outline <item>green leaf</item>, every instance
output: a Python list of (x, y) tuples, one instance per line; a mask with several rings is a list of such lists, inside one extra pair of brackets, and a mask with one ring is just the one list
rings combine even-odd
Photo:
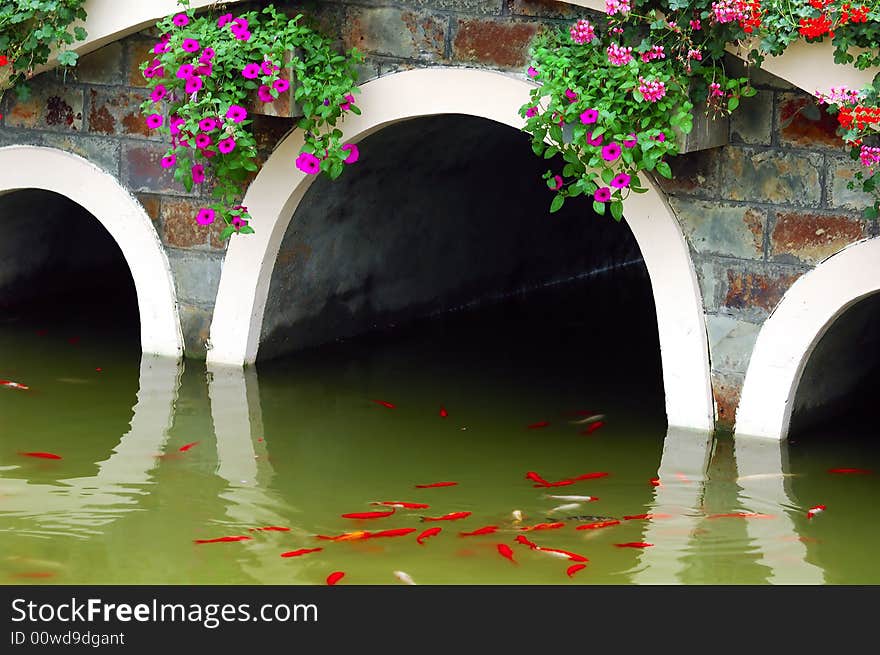
[(623, 216), (623, 203), (620, 201), (613, 201), (610, 206), (612, 216), (616, 222), (620, 222)]
[(656, 169), (659, 174), (668, 179), (672, 179), (672, 174), (669, 164), (663, 161), (661, 161), (656, 164)]
[(605, 215), (606, 204), (598, 201), (593, 201), (592, 205), (594, 212), (600, 215)]
[(558, 193), (553, 199), (550, 206), (550, 213), (554, 213), (558, 211), (564, 204), (565, 196), (560, 193)]
[(728, 103), (728, 108), (730, 111), (734, 111), (739, 105), (739, 99), (737, 96), (733, 96), (729, 98)]

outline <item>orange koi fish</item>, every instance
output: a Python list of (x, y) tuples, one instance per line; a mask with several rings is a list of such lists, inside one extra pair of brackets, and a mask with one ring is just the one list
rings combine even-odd
[(872, 470), (857, 468), (833, 468), (828, 470), (829, 473), (840, 474), (870, 474), (874, 472)]
[(386, 518), (392, 515), (397, 511), (393, 508), (388, 511), (365, 512), (342, 514), (342, 518), (367, 520), (368, 519)]
[(654, 478), (653, 478), (648, 482), (653, 486), (658, 487), (662, 486), (659, 476)]
[(181, 452), (186, 452), (201, 442), (197, 442), (199, 441), (195, 442), (189, 443), (179, 448), (180, 453)]
[(287, 552), (281, 554), (280, 557), (287, 558), (296, 557), (315, 552), (323, 551), (323, 548), (319, 547), (317, 548), (305, 548)]
[(623, 516), (623, 520), (642, 520), (665, 519), (672, 518), (672, 514), (656, 513), (648, 513), (644, 514)]
[(375, 399), (371, 399), (371, 401), (380, 405), (387, 408), (392, 409), (396, 408), (397, 407), (393, 404), (389, 402)]
[(45, 452), (20, 452), (19, 455), (28, 457), (37, 458), (56, 460), (61, 460), (62, 457), (53, 453)]
[(566, 570), (568, 577), (572, 577), (577, 572), (586, 568), (586, 564), (575, 564), (571, 566)]
[(442, 405), (439, 411), (439, 416), (443, 418), (447, 418), (448, 416), (448, 412)]
[(542, 547), (538, 547), (537, 550), (559, 557), (564, 557), (572, 561), (585, 563), (589, 561), (586, 557), (566, 550), (549, 548)]
[(375, 505), (388, 506), (396, 508), (411, 509), (425, 509), (430, 508), (430, 505), (421, 503), (415, 503), (399, 501), (381, 501), (379, 502), (372, 502), (371, 505)]
[(531, 550), (537, 550), (539, 547), (533, 542), (523, 535), (519, 535), (514, 539), (517, 543), (528, 546)]
[(194, 543), (198, 544), (221, 543), (227, 543), (244, 541), (253, 539), (249, 536), (227, 536), (223, 537), (211, 539), (204, 539), (194, 540)]
[(430, 537), (436, 536), (441, 532), (442, 528), (438, 527), (433, 527), (425, 530), (417, 536), (416, 540), (419, 545), (424, 545), (424, 540)]
[(751, 512), (733, 512), (731, 513), (723, 513), (708, 515), (706, 519), (729, 518), (775, 518), (771, 515)]
[(515, 564), (517, 564), (513, 556), (513, 552), (511, 548), (505, 544), (497, 544), (497, 549), (500, 555)]
[(540, 475), (533, 471), (526, 472), (526, 478), (535, 482), (539, 484), (534, 486), (551, 486), (551, 483), (541, 477)]
[(585, 524), (576, 527), (575, 529), (578, 530), (599, 529), (621, 524), (619, 520), (605, 520), (607, 521), (602, 521)]
[(456, 482), (452, 482), (449, 481), (445, 482), (438, 482), (426, 484), (419, 484), (415, 485), (415, 488), (428, 488), (445, 487), (456, 486), (459, 484)]
[(622, 548), (643, 548), (652, 547), (654, 544), (643, 542), (627, 542), (625, 543), (620, 543), (614, 545)]
[(498, 526), (491, 525), (493, 526), (486, 526), (470, 532), (460, 532), (458, 536), (462, 537), (477, 536), (490, 534), (494, 533), (498, 530)]
[(436, 521), (453, 520), (457, 520), (465, 518), (471, 515), (473, 512), (465, 511), (460, 512), (455, 512), (451, 513), (438, 517), (421, 517), (421, 521)]
[(826, 505), (817, 505), (810, 508), (807, 512), (807, 519), (811, 519), (817, 514), (822, 512), (826, 510)]
[(595, 422), (591, 424), (584, 430), (579, 433), (585, 435), (589, 435), (593, 433), (601, 428), (605, 425), (605, 422), (600, 420)]
[(0, 386), (4, 386), (10, 388), (24, 390), (28, 390), (31, 388), (26, 385), (12, 381), (8, 380), (0, 380)]
[(248, 530), (252, 532), (255, 531), (265, 531), (286, 532), (291, 530), (287, 527), (275, 526), (266, 526), (264, 527), (255, 528), (251, 528)]
[(400, 528), (398, 529), (391, 529), (377, 532), (369, 535), (369, 538), (392, 537), (405, 536), (417, 531), (417, 528)]
[(540, 422), (534, 423), (527, 426), (527, 429), (539, 429), (544, 428), (549, 426), (551, 424), (547, 421), (542, 421)]
[(324, 540), (337, 541), (350, 541), (370, 538), (371, 533), (364, 531), (354, 531), (356, 532), (346, 533), (336, 536), (315, 535), (316, 538)]
[(330, 586), (336, 585), (345, 575), (345, 573), (341, 571), (337, 571), (332, 573), (328, 576), (326, 580), (326, 584)]
[(540, 523), (533, 526), (522, 526), (517, 529), (525, 531), (530, 531), (547, 530), (563, 528), (566, 524), (563, 522), (555, 522), (551, 523)]

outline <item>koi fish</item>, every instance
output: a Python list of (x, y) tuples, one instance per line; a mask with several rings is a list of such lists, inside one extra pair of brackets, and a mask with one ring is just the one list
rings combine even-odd
[(621, 524), (619, 520), (605, 520), (607, 521), (602, 521), (590, 523), (578, 526), (574, 529), (578, 530), (597, 529), (613, 526)]
[(428, 488), (445, 487), (456, 486), (459, 484), (456, 482), (434, 482), (436, 483), (423, 484), (419, 484), (415, 485), (415, 488)]
[(538, 547), (537, 550), (550, 554), (557, 557), (563, 557), (572, 561), (585, 563), (589, 561), (586, 557), (566, 550), (549, 548), (542, 547)]
[(623, 520), (642, 520), (665, 519), (672, 518), (672, 514), (656, 513), (648, 513), (644, 514), (623, 516)]
[(807, 519), (811, 519), (817, 514), (822, 512), (826, 509), (826, 505), (817, 505), (810, 508), (807, 512)]
[(550, 486), (550, 483), (541, 477), (540, 475), (533, 471), (526, 472), (526, 478), (533, 481), (537, 483), (541, 486)]
[(61, 460), (62, 457), (53, 453), (45, 452), (20, 452), (19, 454), (22, 456), (37, 458), (56, 460)]
[(26, 385), (12, 381), (8, 380), (0, 380), (0, 386), (4, 386), (10, 388), (18, 389), (23, 390), (28, 390), (31, 388)]
[(828, 470), (829, 473), (840, 474), (870, 474), (874, 472), (872, 470), (857, 468), (833, 468)]
[(391, 409), (393, 409), (397, 407), (393, 404), (389, 402), (375, 399), (371, 399), (371, 401), (382, 406)]
[(589, 435), (593, 433), (601, 428), (605, 425), (605, 421), (598, 421), (588, 426), (585, 430), (581, 431), (580, 434), (585, 435)]
[(396, 577), (402, 582), (408, 585), (416, 585), (416, 584), (410, 575), (402, 571), (394, 571), (393, 574)]
[(775, 518), (771, 515), (751, 512), (733, 512), (731, 513), (725, 513), (713, 514), (705, 517), (709, 519), (726, 518)]
[(513, 552), (511, 548), (505, 544), (497, 544), (497, 549), (500, 555), (515, 564), (517, 564), (513, 556)]
[(100, 367), (96, 367), (95, 371), (98, 372), (102, 372), (102, 368)]
[(364, 531), (354, 531), (356, 532), (346, 533), (336, 536), (315, 535), (317, 539), (336, 541), (350, 541), (370, 538), (371, 533)]
[(330, 586), (336, 585), (345, 575), (345, 573), (341, 571), (337, 571), (332, 573), (328, 576), (326, 580), (326, 584)]
[(490, 534), (494, 533), (498, 530), (498, 526), (486, 526), (470, 532), (460, 532), (458, 536), (462, 537), (477, 536)]
[(571, 566), (566, 570), (568, 577), (572, 577), (574, 574), (583, 569), (586, 568), (586, 564), (575, 564)]
[(608, 476), (610, 474), (607, 472), (593, 472), (577, 476), (571, 479), (574, 481), (578, 481), (592, 479), (596, 479)]
[(197, 442), (199, 441), (195, 442), (189, 443), (179, 448), (180, 453), (181, 452), (186, 452), (201, 442)]
[(281, 554), (281, 557), (286, 558), (296, 557), (315, 552), (323, 551), (323, 548), (319, 547), (317, 548), (307, 548), (286, 552)]
[(540, 523), (533, 526), (523, 526), (518, 528), (519, 530), (526, 531), (534, 531), (555, 529), (559, 529), (565, 526), (565, 522), (555, 522), (551, 523)]
[(578, 420), (570, 421), (571, 424), (580, 425), (588, 424), (597, 422), (601, 422), (606, 416), (602, 414), (591, 414), (586, 417)]
[(290, 528), (278, 526), (265, 526), (267, 527), (251, 528), (250, 527), (249, 531), (254, 532), (252, 531), (285, 532), (290, 531)]
[(448, 417), (448, 413), (445, 407), (441, 406), (439, 413), (439, 416), (443, 418), (447, 418)]
[(396, 508), (411, 509), (425, 509), (430, 508), (430, 505), (421, 503), (416, 503), (397, 501), (381, 501), (379, 502), (372, 502), (371, 505), (377, 505), (388, 506)]
[(385, 518), (394, 514), (397, 511), (393, 508), (389, 511), (385, 511), (363, 512), (343, 514), (341, 518), (366, 520), (370, 519)]
[(442, 528), (438, 527), (433, 527), (425, 530), (417, 536), (416, 540), (419, 545), (424, 545), (424, 540), (437, 535), (441, 532)]
[(221, 543), (227, 543), (244, 541), (253, 539), (249, 536), (227, 536), (223, 537), (211, 539), (204, 539), (194, 540), (194, 543), (198, 544)]
[(574, 510), (580, 508), (581, 503), (570, 503), (566, 504), (563, 504), (549, 510), (550, 513), (554, 513), (562, 511), (569, 511)]
[(658, 487), (662, 486), (659, 476), (654, 478), (653, 478), (648, 482), (653, 486)]
[(540, 422), (534, 423), (527, 426), (527, 429), (539, 429), (544, 428), (549, 426), (551, 424), (547, 421), (542, 421)]
[(519, 535), (514, 539), (518, 543), (527, 546), (533, 550), (540, 548), (536, 544), (523, 535)]
[(643, 548), (652, 547), (654, 544), (643, 542), (627, 542), (625, 543), (619, 543), (614, 545), (621, 548)]
[(581, 502), (590, 502), (599, 500), (599, 497), (576, 495), (545, 495), (544, 497), (546, 498), (564, 501)]
[(512, 515), (513, 521), (517, 523), (522, 522), (523, 518), (523, 513), (519, 510), (513, 510)]
[(453, 520), (457, 520), (465, 518), (471, 515), (473, 512), (465, 511), (460, 512), (455, 512), (451, 513), (438, 517), (421, 517), (421, 521), (436, 521)]
[(398, 529), (391, 529), (377, 532), (369, 535), (369, 538), (392, 537), (405, 536), (417, 531), (417, 528), (400, 528)]
[(553, 482), (549, 482), (545, 484), (536, 484), (532, 486), (536, 488), (549, 487), (556, 487), (572, 485), (576, 481), (568, 479)]

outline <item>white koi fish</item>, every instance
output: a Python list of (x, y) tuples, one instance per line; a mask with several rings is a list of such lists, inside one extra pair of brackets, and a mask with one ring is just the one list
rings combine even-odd
[(578, 495), (545, 495), (544, 497), (546, 498), (563, 501), (580, 502), (590, 502), (598, 499), (597, 497)]
[(393, 573), (399, 580), (405, 584), (410, 585), (416, 585), (415, 581), (406, 573), (402, 571), (394, 571)]

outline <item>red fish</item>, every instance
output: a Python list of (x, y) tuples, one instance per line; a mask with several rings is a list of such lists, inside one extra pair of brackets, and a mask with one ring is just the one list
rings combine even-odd
[(100, 367), (98, 367), (94, 370), (97, 372), (102, 372), (102, 368)]
[(652, 486), (658, 487), (662, 486), (661, 482), (659, 477), (654, 477), (656, 478), (653, 478), (649, 481)]
[(62, 457), (53, 453), (45, 452), (20, 452), (19, 454), (22, 456), (37, 458), (56, 460), (61, 460)]
[(541, 421), (527, 426), (528, 429), (538, 429), (547, 427), (551, 424), (547, 421)]
[(515, 564), (517, 564), (513, 556), (513, 552), (511, 548), (505, 544), (497, 544), (497, 549), (500, 555)]
[(473, 512), (465, 511), (460, 512), (455, 512), (451, 513), (438, 517), (421, 517), (421, 521), (436, 521), (453, 520), (457, 520), (465, 518), (471, 515)]
[(401, 528), (397, 529), (391, 529), (377, 532), (369, 535), (370, 538), (388, 537), (392, 537), (405, 536), (417, 531), (417, 528)]
[(582, 525), (576, 527), (576, 530), (599, 529), (621, 524), (619, 520), (608, 520), (606, 521), (602, 521), (590, 523)]
[(642, 520), (665, 519), (672, 518), (672, 515), (668, 514), (660, 513), (648, 513), (644, 514), (632, 515), (622, 517), (625, 520)]
[(200, 443), (200, 442), (196, 441), (198, 442), (192, 442), (180, 447), (179, 450), (181, 452), (186, 452), (192, 448)]
[(26, 385), (12, 381), (8, 380), (0, 380), (0, 386), (3, 386), (16, 389), (24, 390), (28, 390), (31, 388)]
[(249, 531), (265, 531), (286, 532), (291, 530), (287, 527), (276, 526), (264, 526), (266, 527), (254, 528), (250, 528)]
[(397, 511), (393, 508), (389, 511), (362, 512), (356, 513), (351, 513), (340, 515), (344, 518), (353, 519), (360, 519), (365, 520), (370, 519), (385, 518), (393, 515)]
[(731, 513), (725, 513), (713, 514), (705, 517), (709, 519), (726, 518), (774, 518), (773, 515), (749, 512), (733, 512)]
[(533, 471), (526, 472), (526, 478), (535, 482), (539, 484), (535, 486), (549, 486), (552, 484), (540, 476), (540, 475)]
[(857, 468), (833, 468), (828, 470), (829, 473), (842, 474), (870, 474), (874, 472), (872, 470)]
[(446, 418), (448, 417), (448, 413), (445, 407), (441, 406), (439, 413), (440, 418), (441, 417)]
[(583, 569), (586, 568), (586, 564), (575, 564), (571, 566), (566, 570), (568, 577), (572, 577), (574, 574)]
[(574, 481), (578, 481), (592, 479), (596, 479), (608, 476), (610, 474), (607, 472), (593, 472), (577, 476), (571, 479)]
[(198, 544), (221, 543), (239, 542), (242, 541), (250, 540), (253, 538), (249, 536), (228, 536), (224, 537), (210, 539), (204, 539), (194, 540), (194, 543)]
[(317, 548), (307, 548), (286, 552), (281, 554), (281, 557), (286, 558), (296, 557), (315, 552), (323, 551), (323, 548), (319, 547)]
[(382, 501), (370, 503), (373, 505), (377, 505), (388, 506), (397, 508), (412, 509), (426, 509), (430, 507), (430, 505), (421, 503), (415, 503), (399, 501)]
[(446, 481), (448, 482), (438, 482), (426, 484), (418, 484), (414, 486), (417, 488), (428, 488), (445, 487), (456, 486), (459, 484), (456, 482), (452, 482)]
[(464, 537), (485, 535), (494, 533), (498, 530), (498, 526), (486, 526), (470, 532), (460, 532), (458, 536)]
[(356, 531), (349, 533), (345, 533), (335, 536), (315, 535), (316, 538), (324, 540), (339, 541), (350, 541), (366, 539), (373, 535), (367, 531)]
[(817, 505), (810, 508), (807, 512), (807, 519), (811, 519), (817, 514), (822, 512), (826, 509), (826, 505)]
[(436, 536), (441, 532), (442, 528), (438, 527), (433, 527), (425, 530), (420, 534), (418, 536), (416, 540), (419, 545), (424, 545), (424, 540), (430, 537)]
[(580, 435), (581, 434), (585, 435), (589, 435), (593, 433), (598, 430), (605, 425), (605, 421), (596, 421), (588, 426), (585, 430), (581, 431)]
[(523, 535), (519, 535), (514, 539), (518, 543), (527, 546), (533, 550), (540, 548), (536, 544)]
[(538, 547), (537, 550), (550, 553), (559, 556), (563, 556), (572, 561), (585, 563), (589, 561), (586, 557), (566, 550), (549, 548), (542, 547)]
[(526, 531), (530, 531), (547, 530), (563, 528), (566, 524), (563, 522), (556, 522), (552, 523), (540, 523), (533, 526), (523, 526), (519, 528), (519, 530)]
[(345, 575), (345, 573), (341, 571), (337, 571), (332, 573), (328, 576), (326, 580), (326, 584), (332, 586), (338, 583)]
[(396, 408), (397, 407), (393, 404), (389, 402), (375, 399), (371, 399), (372, 401), (373, 402), (383, 406), (387, 408), (392, 409)]
[(654, 544), (643, 542), (627, 542), (625, 543), (620, 543), (614, 545), (622, 548), (643, 548), (652, 547)]

